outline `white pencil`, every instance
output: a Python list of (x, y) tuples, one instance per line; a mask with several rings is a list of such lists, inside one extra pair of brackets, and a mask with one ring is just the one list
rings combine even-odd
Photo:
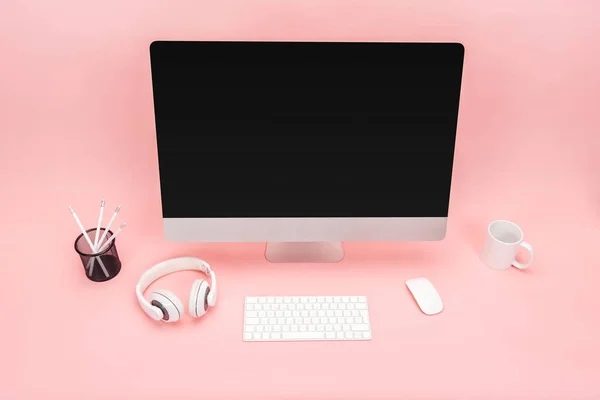
[[(101, 203), (98, 221), (97, 223), (97, 227), (95, 232), (94, 245), (94, 252), (98, 247), (99, 231), (101, 227), (102, 223), (104, 207), (105, 205), (105, 200), (101, 198)], [(90, 270), (89, 273), (90, 277), (93, 272), (94, 262), (95, 258), (91, 258), (88, 263), (87, 268), (88, 266)]]
[(105, 229), (98, 243), (99, 246), (101, 246), (112, 224), (116, 218), (121, 208), (121, 205), (118, 205), (114, 212)]
[(101, 253), (103, 251), (109, 246), (112, 241), (114, 241), (117, 236), (121, 233), (123, 229), (127, 226), (126, 223), (123, 223), (119, 228), (104, 244), (97, 252), (97, 253)]
[(97, 224), (97, 228), (95, 232), (94, 247), (95, 248), (99, 247), (98, 246), (99, 233), (102, 223), (104, 207), (105, 207), (105, 200), (101, 198), (101, 203), (98, 221)]
[[(76, 222), (88, 244), (90, 247), (91, 251), (95, 253), (96, 251), (94, 246), (90, 238), (85, 229), (81, 223), (75, 212), (71, 206), (69, 206), (69, 210), (70, 210)], [(101, 264), (101, 268), (102, 267), (104, 272), (107, 277), (109, 276), (108, 272), (105, 268), (102, 262)], [(90, 270), (92, 269), (91, 267)]]

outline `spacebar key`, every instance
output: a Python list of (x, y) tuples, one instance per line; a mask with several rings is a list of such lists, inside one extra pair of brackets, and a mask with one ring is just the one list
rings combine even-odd
[(325, 332), (283, 332), (282, 337), (285, 340), (307, 340), (324, 339), (325, 337)]

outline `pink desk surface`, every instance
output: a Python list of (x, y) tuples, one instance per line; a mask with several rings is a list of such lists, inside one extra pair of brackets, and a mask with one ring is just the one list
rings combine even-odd
[[(0, 95), (0, 298), (2, 321), (0, 332), (0, 399), (332, 399), (600, 399), (600, 259), (598, 255), (600, 232), (600, 103), (599, 2), (456, 1), (452, 2), (393, 1), (212, 2), (106, 1), (96, 4), (66, 0), (49, 1), (1, 2), (0, 17)], [(172, 244), (163, 239), (147, 44), (157, 38), (206, 39), (461, 41), (467, 48), (447, 238), (437, 243), (349, 243), (343, 263), (330, 265), (270, 265), (263, 259), (263, 244)], [(369, 299), (373, 338), (372, 342), (243, 343), (242, 338), (243, 298), (247, 295), (295, 295), (365, 294)], [(210, 261), (219, 277), (220, 293), (217, 306), (202, 320), (186, 318), (175, 326), (153, 322), (138, 308), (133, 289), (141, 273), (156, 262), (177, 255), (196, 255)], [(66, 207), (72, 204), (87, 227), (95, 224), (100, 196), (106, 197), (108, 210), (122, 203), (121, 219), (130, 225), (117, 242), (124, 270), (112, 281), (101, 284), (89, 282), (71, 245), (79, 232)], [(476, 258), (489, 220), (510, 218), (521, 226), (538, 257), (530, 270), (491, 271)], [(439, 290), (446, 309), (432, 318), (420, 313), (403, 283), (415, 276), (427, 276)], [(194, 273), (184, 273), (163, 279), (156, 286), (174, 290), (185, 303)]]

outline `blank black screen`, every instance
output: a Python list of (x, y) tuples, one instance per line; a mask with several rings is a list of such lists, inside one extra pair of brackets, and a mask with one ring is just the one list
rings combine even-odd
[(446, 217), (448, 210), (464, 51), (463, 46), (455, 43), (166, 42), (152, 42), (150, 52), (163, 214), (165, 218), (240, 217)]

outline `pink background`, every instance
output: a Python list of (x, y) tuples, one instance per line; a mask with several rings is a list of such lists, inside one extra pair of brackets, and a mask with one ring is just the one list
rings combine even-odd
[[(402, 1), (398, 0), (172, 1), (2, 0), (0, 7), (0, 286), (2, 308), (0, 394), (3, 399), (73, 399), (254, 398), (258, 399), (541, 398), (600, 398), (600, 268), (597, 250), (600, 233), (600, 111), (600, 2), (595, 0), (535, 1)], [(148, 44), (154, 39), (199, 39), (461, 41), (466, 47), (464, 81), (447, 240), (434, 243), (398, 243), (348, 244), (346, 261), (333, 265), (270, 265), (262, 258), (262, 244), (172, 244), (163, 239), (149, 67)], [(365, 294), (369, 298), (373, 331), (371, 342), (287, 343), (242, 343), (243, 297), (253, 294)], [(183, 254), (200, 256), (212, 264), (220, 279), (220, 297), (216, 308), (200, 321), (185, 318), (178, 326), (154, 323), (138, 309), (133, 288), (141, 272), (159, 260)], [(94, 225), (100, 196), (106, 197), (109, 210), (122, 203), (122, 220), (130, 225), (117, 244), (124, 264), (121, 274), (108, 284), (89, 283), (71, 246), (78, 232), (66, 206), (73, 205), (86, 225)], [(538, 256), (530, 270), (491, 271), (476, 256), (488, 221), (498, 218), (510, 219), (520, 224)], [(438, 317), (421, 315), (405, 288), (405, 279), (425, 275), (437, 286), (446, 308)], [(173, 289), (185, 302), (194, 274), (186, 273), (165, 278), (158, 286)]]

